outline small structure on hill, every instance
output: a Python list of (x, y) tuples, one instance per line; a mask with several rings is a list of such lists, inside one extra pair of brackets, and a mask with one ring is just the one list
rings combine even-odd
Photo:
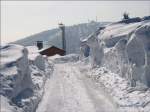
[(37, 43), (36, 44), (39, 50), (43, 48), (43, 41), (37, 41)]
[(62, 43), (62, 48), (59, 48), (53, 45), (47, 45), (47, 47), (43, 47), (45, 46), (43, 41), (37, 41), (37, 44), (36, 44), (39, 50), (39, 53), (43, 55), (50, 56), (56, 55), (57, 54), (62, 56), (66, 54), (66, 47), (65, 32), (65, 25), (61, 23), (59, 23), (59, 27), (61, 31), (61, 33), (62, 37), (61, 35)]
[(57, 54), (61, 55), (65, 55), (65, 50), (62, 49), (52, 45), (49, 45), (46, 47), (44, 47), (43, 43), (44, 45), (43, 41), (37, 41), (37, 45), (39, 52), (41, 55), (52, 56)]
[(39, 53), (43, 55), (50, 56), (52, 56), (58, 54), (62, 56), (65, 55), (65, 50), (62, 49), (55, 46), (50, 46), (50, 47), (39, 50)]

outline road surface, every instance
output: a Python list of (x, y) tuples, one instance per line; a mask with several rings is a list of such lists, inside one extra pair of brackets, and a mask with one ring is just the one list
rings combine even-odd
[(116, 112), (116, 109), (112, 102), (109, 99), (104, 93), (102, 89), (95, 87), (95, 85), (89, 80), (85, 78), (83, 73), (81, 73), (78, 67), (67, 63), (66, 64), (62, 63), (64, 64), (56, 64), (54, 70), (54, 72), (50, 79), (46, 82), (45, 89), (45, 93), (42, 100), (39, 104), (37, 110), (36, 108), (36, 112)]

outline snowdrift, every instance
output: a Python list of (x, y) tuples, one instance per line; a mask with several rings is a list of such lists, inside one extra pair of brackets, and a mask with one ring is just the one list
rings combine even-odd
[(118, 22), (108, 25), (104, 28), (99, 29), (94, 33), (84, 40), (82, 40), (82, 48), (81, 52), (82, 58), (87, 51), (84, 50), (86, 46), (90, 47), (90, 51), (88, 51), (90, 55), (91, 63), (93, 67), (99, 66), (103, 66), (110, 70), (114, 73), (116, 73), (125, 78), (129, 80), (131, 84), (131, 86), (136, 86), (136, 82), (139, 82), (144, 84), (149, 87), (150, 87), (150, 20), (144, 20), (136, 22), (135, 21), (133, 22), (129, 20), (126, 20), (126, 22), (122, 21), (123, 22)]
[[(87, 76), (97, 83), (104, 86), (104, 91), (109, 94), (117, 106), (118, 106), (119, 112), (150, 112), (150, 19), (142, 19), (141, 21), (135, 22), (130, 21), (126, 20), (127, 21), (118, 22), (108, 25), (104, 28), (99, 29), (88, 37), (88, 38), (81, 41), (80, 55), (82, 64), (79, 66), (86, 66), (90, 70), (83, 70)], [(87, 63), (83, 63), (88, 59), (92, 67), (87, 66)], [(84, 54), (89, 54), (88, 57)], [(89, 50), (87, 50), (88, 48), (89, 46)]]
[(65, 56), (55, 55), (48, 58), (48, 59), (52, 61), (50, 62), (57, 63), (65, 63), (69, 62), (67, 63), (71, 62), (75, 62), (79, 61), (79, 54), (70, 54)]
[(13, 44), (8, 44), (10, 45), (5, 45), (0, 47), (1, 57), (0, 55), (1, 60), (0, 73), (0, 84), (1, 88), (0, 92), (1, 100), (1, 111), (4, 112), (31, 112), (35, 109), (43, 94), (43, 87), (45, 83), (47, 77), (49, 77), (53, 70), (53, 66), (48, 63), (47, 57), (44, 57), (40, 55), (34, 47), (30, 47), (26, 48), (22, 46)]
[(126, 80), (122, 77), (121, 77), (117, 74), (113, 73), (109, 70), (104, 67), (99, 67), (101, 68), (97, 68), (91, 69), (89, 67), (89, 70), (85, 71), (88, 77), (89, 78), (93, 80), (96, 84), (101, 84), (98, 86), (102, 86), (103, 87), (103, 91), (107, 93), (105, 94), (108, 94), (109, 99), (116, 105), (117, 109), (117, 111), (115, 112), (149, 112), (150, 108), (150, 89), (149, 89), (143, 85), (142, 88), (140, 84), (140, 87), (138, 87), (134, 88), (129, 85), (128, 80)]

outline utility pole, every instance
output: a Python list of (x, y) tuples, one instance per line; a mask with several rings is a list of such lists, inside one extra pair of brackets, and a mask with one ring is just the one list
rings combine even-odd
[(97, 15), (96, 17), (96, 23), (97, 21)]
[(59, 28), (61, 29), (62, 39), (62, 45), (63, 51), (64, 49), (66, 53), (66, 45), (65, 32), (65, 25), (61, 23), (59, 23)]

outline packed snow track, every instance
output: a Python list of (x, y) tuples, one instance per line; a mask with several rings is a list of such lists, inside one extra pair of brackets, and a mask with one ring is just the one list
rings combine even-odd
[(83, 73), (81, 73), (78, 67), (72, 64), (67, 63), (63, 64), (56, 64), (54, 70), (54, 72), (50, 79), (49, 78), (45, 86), (45, 93), (42, 100), (39, 104), (36, 110), (36, 112), (116, 112), (115, 106), (113, 104), (106, 96), (105, 94), (104, 96), (103, 90), (97, 89), (93, 83), (89, 80), (84, 77)]

